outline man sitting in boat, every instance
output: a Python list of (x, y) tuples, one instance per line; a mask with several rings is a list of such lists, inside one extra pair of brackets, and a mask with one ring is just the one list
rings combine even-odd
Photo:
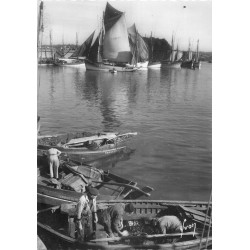
[(86, 187), (86, 193), (83, 193), (83, 194), (80, 198), (77, 204), (76, 209), (77, 219), (76, 217), (77, 224), (78, 241), (83, 242), (93, 235), (93, 222), (92, 211), (94, 215), (94, 223), (96, 224), (98, 221), (96, 205), (96, 199), (98, 195), (99, 194), (97, 189), (92, 187)]
[(170, 216), (166, 215), (158, 218), (153, 218), (151, 222), (152, 222), (152, 225), (155, 226), (159, 229), (162, 234), (171, 233), (183, 233), (183, 229), (181, 221), (175, 216)]
[(48, 154), (48, 158), (50, 169), (50, 177), (53, 178), (57, 179), (58, 181), (58, 175), (59, 161), (58, 157), (61, 153), (60, 151), (54, 148), (50, 148), (47, 153)]
[(114, 234), (118, 234), (118, 236), (128, 236), (128, 232), (127, 231), (121, 232), (121, 231), (123, 227), (123, 216), (125, 212), (129, 213), (133, 213), (134, 209), (134, 207), (132, 203), (126, 204), (122, 203), (118, 203), (120, 204), (115, 204), (101, 211), (98, 210), (98, 213), (99, 223), (104, 226), (104, 228), (109, 237), (111, 237), (111, 238), (115, 236)]

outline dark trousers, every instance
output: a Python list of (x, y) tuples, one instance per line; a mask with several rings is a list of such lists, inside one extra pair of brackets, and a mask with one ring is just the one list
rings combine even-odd
[[(93, 233), (93, 218), (92, 213), (89, 209), (89, 211), (83, 213), (82, 216), (81, 220), (78, 222), (77, 223), (77, 228), (78, 240), (82, 242), (87, 241), (90, 239)], [(82, 229), (80, 228), (80, 224), (82, 225)]]

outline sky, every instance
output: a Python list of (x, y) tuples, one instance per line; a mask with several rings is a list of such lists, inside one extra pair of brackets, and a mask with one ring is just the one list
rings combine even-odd
[[(176, 42), (181, 50), (187, 50), (189, 38), (192, 45), (192, 49), (195, 49), (198, 38), (200, 40), (200, 51), (212, 51), (212, 4), (211, 0), (191, 0), (187, 1), (155, 0), (118, 0), (109, 2), (112, 6), (120, 11), (125, 12), (126, 21), (128, 27), (135, 23), (140, 34), (144, 36), (150, 36), (151, 31), (154, 37), (160, 38), (164, 38), (170, 43), (172, 34), (174, 34)], [(99, 26), (101, 17), (106, 5), (107, 1), (101, 0), (48, 0), (44, 2), (44, 25), (45, 29), (43, 39), (45, 43), (49, 44), (49, 31), (52, 30), (52, 40), (53, 44), (62, 43), (63, 39), (65, 44), (70, 43), (76, 44), (76, 32), (79, 44), (83, 43), (88, 36)]]

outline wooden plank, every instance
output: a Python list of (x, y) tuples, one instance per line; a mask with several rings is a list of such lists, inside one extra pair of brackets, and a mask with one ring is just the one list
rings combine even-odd
[(187, 233), (182, 233), (164, 234), (156, 234), (152, 235), (138, 236), (127, 236), (117, 237), (107, 238), (91, 240), (91, 242), (99, 242), (116, 241), (130, 239), (150, 239), (166, 237), (173, 237), (187, 235), (191, 235), (195, 234), (197, 235), (198, 233), (189, 232)]

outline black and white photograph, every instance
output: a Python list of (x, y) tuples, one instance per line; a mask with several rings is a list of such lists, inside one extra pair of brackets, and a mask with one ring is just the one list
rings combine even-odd
[(37, 112), (36, 116), (37, 124), (37, 250), (120, 249), (212, 249), (212, 1), (173, 1), (169, 0), (161, 1), (61, 0), (37, 0), (37, 9), (31, 9), (37, 16)]

